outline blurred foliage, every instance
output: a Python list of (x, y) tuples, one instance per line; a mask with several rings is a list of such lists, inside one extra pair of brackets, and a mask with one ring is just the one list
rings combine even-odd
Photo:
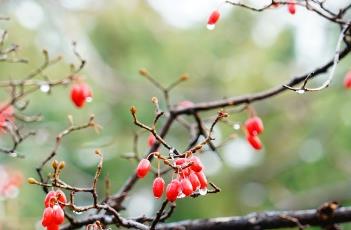
[[(157, 80), (166, 85), (172, 82), (185, 72), (190, 75), (190, 79), (172, 92), (171, 97), (172, 105), (184, 99), (199, 102), (260, 91), (281, 84), (297, 74), (301, 74), (315, 67), (301, 68), (295, 63), (294, 30), (289, 24), (282, 29), (273, 44), (265, 47), (257, 45), (252, 38), (261, 34), (252, 34), (251, 28), (259, 21), (261, 16), (237, 9), (224, 18), (214, 32), (207, 31), (203, 25), (195, 25), (187, 29), (180, 29), (169, 25), (145, 2), (139, 1), (132, 7), (107, 1), (107, 5), (99, 9), (73, 11), (62, 9), (65, 14), (49, 14), (58, 4), (38, 2), (45, 10), (45, 23), (35, 30), (29, 30), (21, 25), (14, 14), (15, 5), (5, 1), (0, 12), (14, 18), (8, 22), (0, 22), (1, 26), (10, 32), (9, 42), (21, 44), (21, 54), (30, 60), (30, 64), (1, 64), (0, 73), (1, 80), (20, 78), (42, 62), (41, 49), (46, 48), (51, 52), (51, 47), (44, 47), (38, 38), (54, 31), (62, 37), (62, 55), (71, 61), (69, 42), (78, 38), (61, 33), (54, 21), (60, 21), (68, 30), (72, 19), (79, 25), (80, 35), (89, 40), (103, 62), (112, 68), (112, 77), (92, 75), (87, 69), (84, 75), (94, 91), (94, 101), (82, 109), (75, 109), (69, 99), (69, 87), (54, 88), (51, 96), (39, 92), (30, 97), (30, 105), (26, 113), (31, 114), (41, 113), (45, 118), (42, 122), (28, 125), (31, 129), (38, 129), (38, 135), (23, 144), (19, 151), (27, 157), (23, 160), (0, 156), (1, 163), (23, 171), (25, 177), (36, 176), (35, 168), (54, 146), (55, 136), (67, 126), (67, 115), (72, 114), (77, 124), (85, 122), (92, 112), (104, 128), (100, 134), (95, 134), (92, 129), (75, 133), (64, 139), (57, 158), (67, 162), (62, 178), (72, 184), (83, 186), (89, 184), (95, 171), (97, 160), (93, 153), (95, 148), (100, 148), (105, 156), (102, 178), (107, 175), (112, 179), (112, 191), (117, 191), (135, 168), (136, 163), (125, 160), (120, 157), (132, 151), (133, 132), (138, 129), (132, 125), (129, 109), (131, 105), (137, 106), (141, 121), (150, 122), (153, 117), (152, 96), (163, 97), (149, 82), (138, 75), (138, 69), (145, 66)], [(232, 168), (226, 161), (221, 163), (219, 172), (209, 178), (222, 188), (222, 193), (193, 199), (184, 199), (177, 201), (177, 209), (171, 220), (247, 214), (254, 211), (280, 209), (315, 208), (327, 200), (337, 199), (344, 205), (351, 203), (350, 179), (351, 147), (350, 137), (351, 119), (351, 93), (342, 88), (342, 80), (351, 63), (349, 56), (339, 65), (333, 86), (321, 92), (300, 95), (290, 92), (253, 105), (266, 124), (262, 138), (265, 148), (263, 152), (255, 152), (254, 156), (262, 159), (258, 164), (242, 168)], [(43, 194), (41, 188), (24, 184), (17, 199), (2, 202), (0, 216), (17, 220), (22, 219), (31, 226), (41, 218)], [(177, 124), (166, 139), (175, 146), (184, 150), (188, 140), (186, 131)], [(69, 73), (68, 63), (63, 62), (46, 72), (55, 80)], [(151, 177), (137, 183), (134, 193), (150, 191)], [(222, 123), (218, 130), (223, 139), (235, 131), (241, 138), (243, 134)], [(232, 115), (230, 119), (235, 122), (244, 122), (247, 116), (246, 112)], [(138, 145), (141, 155), (147, 151), (145, 134)], [(88, 60), (89, 69), (100, 69), (104, 67)], [(328, 28), (330, 38), (335, 42), (335, 28)], [(90, 200), (84, 197), (79, 201), (82, 205)], [(152, 199), (150, 193), (144, 193), (146, 199)], [(230, 148), (219, 149), (221, 155)], [(326, 54), (334, 49), (332, 44), (330, 50), (326, 46)], [(1, 91), (1, 102), (7, 99)], [(101, 194), (103, 194), (103, 180), (101, 180)], [(214, 115), (215, 110), (205, 116)], [(231, 148), (233, 155), (238, 153)], [(18, 210), (13, 210), (13, 204)]]

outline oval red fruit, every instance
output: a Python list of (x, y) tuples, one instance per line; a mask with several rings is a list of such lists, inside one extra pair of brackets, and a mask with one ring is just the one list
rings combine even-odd
[(349, 71), (346, 75), (344, 79), (344, 87), (348, 89), (350, 89), (351, 87), (351, 71)]
[(147, 141), (148, 145), (148, 147), (152, 147), (156, 142), (156, 139), (154, 135), (152, 134), (150, 134)]
[(257, 135), (263, 132), (264, 128), (262, 120), (259, 117), (255, 116), (250, 118), (245, 122), (245, 127), (248, 133), (248, 134), (252, 136)]
[(59, 230), (59, 225), (53, 224), (48, 226), (47, 225), (47, 230)]
[(54, 205), (52, 209), (53, 210), (52, 215), (52, 222), (55, 224), (59, 225), (63, 223), (64, 221), (64, 212), (60, 205)]
[(214, 10), (211, 14), (209, 18), (208, 19), (208, 25), (212, 25), (216, 24), (220, 17), (220, 12), (218, 10)]
[(207, 188), (208, 182), (206, 177), (203, 171), (196, 173), (196, 175), (200, 183), (200, 189), (204, 189)]
[(294, 15), (296, 12), (296, 4), (294, 0), (289, 0), (288, 5), (288, 10), (290, 14)]
[(57, 190), (56, 193), (56, 197), (59, 202), (59, 205), (62, 207), (60, 208), (64, 208), (65, 207), (64, 203), (67, 203), (67, 200), (65, 195), (61, 190)]
[(164, 193), (165, 181), (160, 177), (156, 177), (153, 183), (152, 189), (153, 187), (153, 193), (155, 198), (158, 199), (161, 197), (162, 197), (163, 191)]
[(181, 181), (181, 189), (184, 195), (187, 196), (191, 195), (193, 191), (193, 187), (189, 179), (187, 178), (183, 178)]
[(83, 83), (78, 83), (73, 85), (71, 91), (71, 99), (74, 104), (79, 108), (83, 107), (86, 101), (92, 98), (92, 92), (90, 88), (86, 83), (82, 82)]
[(46, 207), (44, 210), (42, 218), (42, 226), (46, 227), (47, 226), (51, 225), (53, 221), (53, 209), (50, 207)]
[(142, 159), (139, 163), (137, 167), (137, 171), (136, 172), (138, 177), (141, 178), (145, 177), (150, 170), (151, 169), (151, 165), (150, 161), (146, 159)]
[(259, 150), (262, 148), (262, 144), (258, 136), (248, 135), (247, 136), (247, 140), (249, 143), (254, 149)]
[(200, 182), (198, 178), (195, 173), (191, 173), (189, 176), (189, 179), (192, 185), (193, 189), (193, 191), (196, 191), (199, 187), (200, 189)]
[(49, 207), (53, 207), (54, 203), (55, 205), (56, 196), (56, 192), (54, 191), (50, 191), (46, 196), (44, 202), (44, 204), (46, 208)]
[(198, 157), (194, 156), (193, 155), (190, 159), (191, 163), (192, 161), (192, 166), (191, 164), (190, 169), (196, 172), (198, 172), (202, 171), (203, 167), (204, 169), (202, 162), (201, 164), (201, 160)]
[(179, 194), (180, 190), (180, 182), (178, 180), (174, 179), (167, 185), (166, 192), (166, 196), (168, 201), (173, 202), (176, 200)]

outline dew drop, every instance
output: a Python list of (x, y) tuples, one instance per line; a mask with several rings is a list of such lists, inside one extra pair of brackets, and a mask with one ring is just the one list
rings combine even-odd
[(207, 29), (210, 30), (214, 30), (215, 28), (215, 24), (207, 24)]
[(202, 195), (206, 195), (208, 190), (206, 189), (208, 188), (203, 188), (205, 189), (199, 189), (199, 194)]
[(182, 192), (178, 194), (177, 199), (180, 199), (185, 197), (185, 193), (184, 195)]
[(72, 212), (77, 215), (81, 215), (83, 213), (81, 212), (75, 211), (73, 210)]
[(295, 91), (299, 94), (304, 94), (305, 92), (305, 90), (304, 89), (300, 89)]
[(93, 101), (93, 98), (91, 97), (87, 97), (86, 99), (86, 103), (87, 101), (88, 103)]
[(233, 126), (234, 131), (235, 130), (239, 130), (240, 128), (240, 124), (239, 123), (235, 123)]
[(51, 87), (47, 84), (44, 84), (40, 86), (40, 90), (45, 93), (49, 92), (50, 88)]

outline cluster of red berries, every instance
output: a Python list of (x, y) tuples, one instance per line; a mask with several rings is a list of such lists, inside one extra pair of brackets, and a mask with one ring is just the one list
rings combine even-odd
[(3, 104), (1, 105), (0, 106), (0, 133), (4, 133), (6, 132), (6, 128), (7, 122), (13, 122), (15, 118), (14, 117), (14, 110), (12, 106), (10, 105)]
[(250, 118), (245, 122), (246, 136), (246, 138), (248, 142), (254, 149), (258, 150), (262, 148), (262, 144), (258, 136), (260, 134), (263, 132), (264, 128), (262, 120), (257, 116), (254, 116)]
[(46, 230), (57, 230), (59, 229), (59, 225), (63, 223), (64, 221), (64, 213), (63, 209), (65, 205), (63, 205), (67, 202), (65, 194), (60, 190), (55, 190), (57, 191), (50, 191), (46, 196), (44, 202), (45, 207), (42, 218), (42, 225), (48, 229)]
[[(209, 30), (213, 30), (215, 28), (216, 24), (220, 18), (221, 14), (219, 10), (217, 9), (215, 10), (213, 10), (208, 19), (207, 26), (207, 27)], [(295, 0), (288, 0), (287, 4), (288, 12), (293, 15), (296, 13), (296, 4)], [(276, 8), (280, 6), (280, 3), (276, 1), (273, 1), (272, 5), (275, 9)]]
[[(177, 158), (174, 162), (178, 169), (177, 176), (176, 178), (171, 180), (171, 182), (167, 185), (166, 190), (166, 197), (168, 201), (173, 202), (178, 198), (182, 198), (187, 196), (191, 196), (193, 193), (200, 192), (200, 194), (207, 191), (208, 182), (206, 177), (203, 171), (204, 167), (199, 158), (195, 156), (192, 156), (188, 158)], [(154, 197), (157, 199), (161, 198), (165, 190), (165, 180), (159, 176), (154, 179), (152, 189)], [(151, 162), (147, 159), (142, 159), (139, 163), (137, 167), (136, 173), (139, 178), (143, 178), (147, 175), (151, 168)]]
[[(290, 14), (294, 15), (296, 12), (296, 4), (295, 0), (289, 0), (287, 3), (287, 7)], [(275, 1), (272, 4), (272, 6), (276, 8), (280, 6), (280, 3)]]
[(86, 102), (90, 102), (92, 99), (92, 92), (88, 84), (84, 82), (77, 82), (79, 83), (74, 83), (71, 89), (71, 94), (70, 92), (71, 99), (75, 106), (79, 108), (82, 108)]

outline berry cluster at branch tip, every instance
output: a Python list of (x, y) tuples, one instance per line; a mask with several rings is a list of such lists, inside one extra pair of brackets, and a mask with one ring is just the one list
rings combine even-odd
[(259, 150), (262, 148), (262, 144), (258, 136), (260, 134), (263, 132), (264, 128), (262, 120), (257, 116), (253, 116), (246, 120), (245, 124), (246, 134), (246, 138), (248, 142), (254, 149)]
[(60, 190), (55, 190), (57, 191), (50, 191), (46, 196), (44, 202), (45, 209), (44, 210), (42, 218), (42, 225), (48, 229), (46, 230), (57, 230), (59, 229), (59, 225), (63, 223), (64, 221), (64, 213), (63, 208), (64, 208), (67, 201), (65, 194)]
[[(167, 186), (163, 178), (159, 175), (154, 179), (152, 187), (152, 191), (155, 198), (157, 199), (161, 198), (165, 191), (166, 197), (168, 201), (173, 202), (177, 199), (193, 195), (199, 193), (201, 196), (207, 193), (208, 182), (203, 170), (204, 167), (200, 159), (196, 156), (192, 155), (191, 157), (187, 157), (179, 158), (172, 160), (174, 165), (176, 169), (176, 177), (173, 176), (170, 182)], [(151, 169), (151, 162), (147, 159), (142, 159), (137, 166), (136, 173), (139, 178), (145, 177)], [(157, 157), (158, 153), (153, 154)]]

